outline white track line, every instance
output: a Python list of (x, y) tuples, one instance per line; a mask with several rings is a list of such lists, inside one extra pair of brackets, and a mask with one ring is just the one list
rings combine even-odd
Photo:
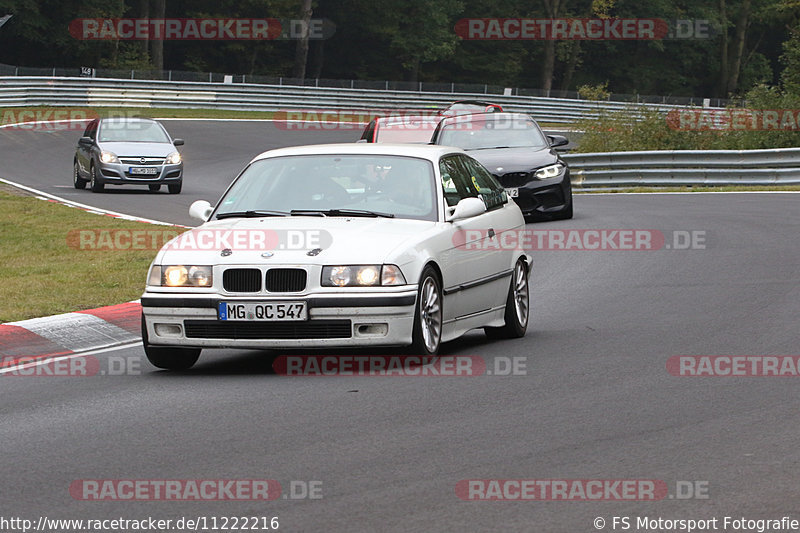
[(72, 201), (5, 179), (0, 178), (0, 181), (7, 184), (32, 193), (44, 198), (53, 200), (63, 204), (87, 210), (87, 211), (106, 215), (112, 215), (122, 219), (159, 225), (178, 227), (187, 227), (184, 226), (156, 220), (143, 218), (104, 209)]

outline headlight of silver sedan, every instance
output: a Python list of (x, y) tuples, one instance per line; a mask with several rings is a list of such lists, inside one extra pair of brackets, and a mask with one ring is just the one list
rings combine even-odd
[(170, 164), (172, 165), (181, 163), (182, 159), (180, 153), (178, 152), (174, 152), (170, 154), (169, 154), (166, 159), (166, 164)]
[(541, 168), (534, 171), (534, 176), (538, 179), (545, 179), (554, 178), (560, 176), (564, 172), (565, 166), (561, 163), (557, 163), (555, 164), (546, 166)]
[(356, 286), (360, 287), (371, 286), (381, 286), (404, 285), (406, 281), (400, 269), (395, 265), (341, 265), (337, 266), (323, 266), (321, 285), (331, 287), (341, 287)]
[(117, 156), (113, 153), (105, 151), (101, 151), (100, 156), (100, 158), (101, 162), (106, 163), (119, 163), (119, 160)]
[(210, 287), (213, 283), (212, 267), (203, 265), (153, 265), (148, 276), (148, 285), (160, 287)]

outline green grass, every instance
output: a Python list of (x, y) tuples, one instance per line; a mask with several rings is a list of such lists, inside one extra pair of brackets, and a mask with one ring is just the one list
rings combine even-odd
[(749, 192), (766, 191), (770, 192), (779, 191), (800, 191), (800, 185), (766, 186), (740, 186), (732, 185), (730, 186), (683, 186), (661, 187), (633, 187), (605, 188), (597, 188), (600, 190), (594, 190), (591, 188), (574, 188), (573, 193), (578, 194), (607, 193), (639, 193), (662, 192)]
[(86, 230), (110, 230), (183, 231), (183, 229), (121, 220), (88, 213), (79, 209), (16, 194), (0, 191), (0, 234), (2, 238), (3, 267), (0, 272), (0, 323), (80, 310), (121, 303), (139, 298), (143, 292), (148, 266), (158, 251), (153, 249), (135, 250), (80, 250), (75, 231)]

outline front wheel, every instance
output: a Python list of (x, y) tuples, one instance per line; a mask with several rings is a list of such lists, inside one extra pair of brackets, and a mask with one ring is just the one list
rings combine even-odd
[(168, 190), (170, 194), (178, 194), (181, 192), (182, 188), (182, 181), (175, 184), (169, 184), (168, 186)]
[(75, 189), (85, 189), (87, 181), (80, 177), (79, 166), (76, 160), (73, 166), (73, 184)]
[(505, 325), (501, 327), (485, 327), (484, 331), (489, 339), (500, 339), (519, 338), (525, 336), (529, 315), (529, 295), (528, 268), (523, 260), (519, 259), (515, 265), (505, 307)]
[(440, 346), (443, 320), (442, 303), (442, 292), (441, 285), (435, 270), (431, 267), (427, 267), (423, 270), (420, 280), (415, 314), (413, 326), (411, 352), (415, 355), (431, 356), (437, 354)]
[(97, 169), (93, 163), (90, 168), (90, 177), (91, 175), (90, 184), (91, 190), (94, 192), (102, 192), (104, 189), (104, 184), (99, 179), (97, 175)]
[(191, 368), (197, 361), (202, 350), (198, 348), (156, 347), (149, 344), (145, 320), (142, 314), (141, 327), (141, 334), (145, 353), (150, 363), (157, 368), (172, 370), (185, 370)]

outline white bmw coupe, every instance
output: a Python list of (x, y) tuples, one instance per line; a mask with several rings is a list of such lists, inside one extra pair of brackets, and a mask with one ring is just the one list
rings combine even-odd
[(196, 362), (203, 348), (307, 348), (396, 346), (419, 356), (437, 355), (440, 344), (482, 327), (490, 338), (523, 337), (528, 324), (530, 256), (503, 237), (525, 229), (521, 211), (487, 170), (463, 151), (454, 147), (355, 143), (284, 148), (264, 152), (248, 164), (214, 207), (204, 200), (191, 205), (190, 214), (204, 223), (167, 243), (158, 253), (149, 270), (146, 290), (141, 298), (143, 347), (150, 362), (158, 368), (187, 369)]

